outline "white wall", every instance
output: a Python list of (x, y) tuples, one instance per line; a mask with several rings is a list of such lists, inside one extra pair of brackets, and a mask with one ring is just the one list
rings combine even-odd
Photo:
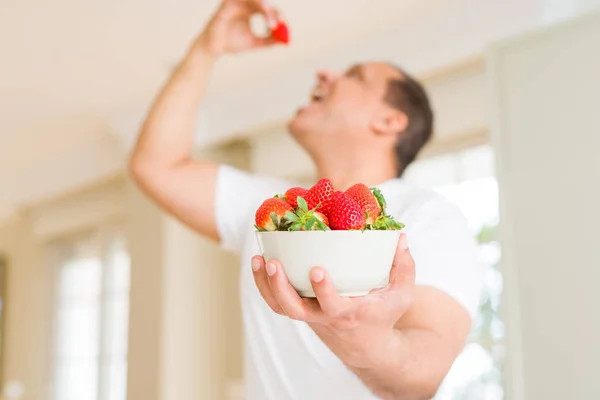
[(21, 382), (25, 390), (23, 400), (37, 400), (46, 398), (48, 391), (48, 364), (50, 359), (49, 336), (51, 324), (49, 301), (51, 294), (51, 274), (44, 267), (42, 256), (43, 249), (33, 234), (31, 221), (26, 214), (20, 214), (0, 227), (0, 252), (7, 260), (6, 291), (3, 306), (2, 358), (3, 366), (3, 385), (9, 382)]
[[(225, 399), (228, 386), (242, 380), (242, 327), (239, 297), (239, 258), (221, 251), (217, 245), (206, 240), (163, 213), (132, 184), (127, 184), (125, 212), (127, 224), (127, 234), (132, 260), (131, 316), (129, 339), (130, 352), (128, 362), (128, 400)], [(215, 150), (199, 156), (208, 157), (247, 169), (247, 148), (234, 146), (221, 152)]]
[(600, 13), (553, 29), (544, 30), (500, 45), (492, 54), (494, 104), (496, 148), (499, 164), (503, 258), (502, 266), (506, 277), (505, 304), (509, 352), (514, 374), (509, 377), (509, 394), (511, 399), (596, 399), (600, 392), (600, 343), (600, 313), (597, 308), (600, 303), (600, 256), (598, 252), (598, 228), (600, 224), (600, 164), (600, 124), (598, 120), (598, 98), (600, 85)]

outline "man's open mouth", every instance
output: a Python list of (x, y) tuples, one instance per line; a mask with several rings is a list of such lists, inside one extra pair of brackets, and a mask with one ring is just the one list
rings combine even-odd
[(315, 88), (311, 94), (311, 101), (312, 103), (316, 103), (321, 102), (324, 98), (325, 95), (323, 90), (319, 88)]

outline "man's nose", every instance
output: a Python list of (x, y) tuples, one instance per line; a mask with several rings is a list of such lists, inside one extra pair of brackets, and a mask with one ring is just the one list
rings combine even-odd
[(335, 81), (338, 77), (338, 75), (335, 71), (329, 70), (321, 70), (317, 71), (317, 78), (320, 83), (331, 83)]

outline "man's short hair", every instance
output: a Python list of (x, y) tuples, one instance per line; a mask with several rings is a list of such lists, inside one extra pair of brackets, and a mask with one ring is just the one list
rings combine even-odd
[(399, 67), (393, 66), (404, 76), (400, 79), (394, 79), (390, 80), (385, 100), (388, 104), (404, 113), (408, 119), (408, 124), (404, 132), (400, 133), (395, 149), (398, 177), (402, 176), (407, 167), (414, 161), (420, 151), (430, 139), (433, 131), (434, 117), (427, 93), (422, 85)]

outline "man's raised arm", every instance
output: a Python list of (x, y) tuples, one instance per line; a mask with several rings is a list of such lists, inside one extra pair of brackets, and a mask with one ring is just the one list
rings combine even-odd
[(206, 90), (213, 67), (218, 56), (273, 44), (272, 39), (255, 37), (250, 29), (249, 20), (251, 15), (257, 12), (263, 13), (270, 20), (274, 19), (274, 12), (263, 5), (260, 0), (224, 0), (200, 36), (196, 39), (155, 101), (141, 131), (129, 163), (130, 170), (138, 186), (165, 210), (198, 232), (215, 240), (219, 240), (214, 213), (214, 200), (218, 165), (213, 163), (191, 160), (191, 153), (193, 146), (195, 124), (202, 99)]

